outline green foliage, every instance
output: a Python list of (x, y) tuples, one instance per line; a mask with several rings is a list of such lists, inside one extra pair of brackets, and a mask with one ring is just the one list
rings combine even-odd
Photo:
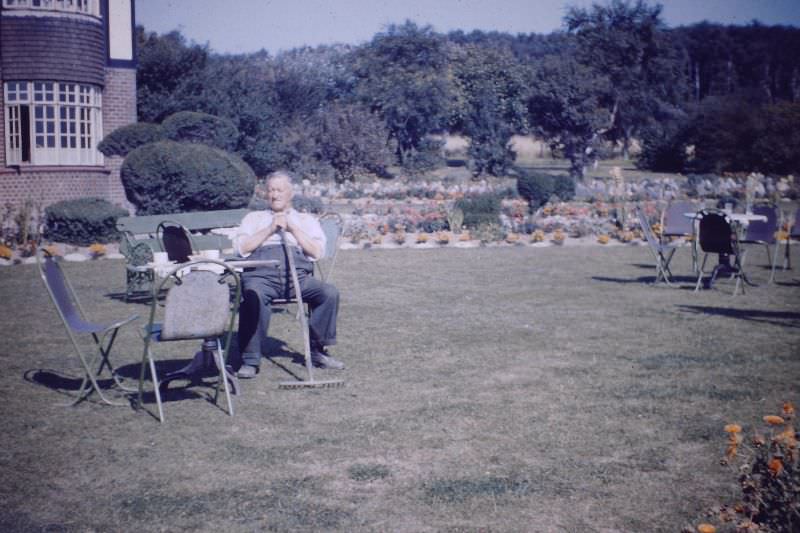
[(504, 175), (514, 160), (515, 153), (509, 148), (509, 142), (514, 132), (526, 130), (525, 96), (527, 92), (522, 65), (506, 49), (468, 45), (457, 50), (452, 60), (457, 90), (455, 110), (451, 119), (455, 128), (460, 129), (470, 138), (469, 154), (473, 171), (476, 175), (487, 173), (497, 176)]
[(128, 216), (128, 211), (99, 198), (82, 198), (74, 200), (67, 200), (55, 203), (45, 208), (45, 238), (54, 241), (84, 246), (94, 243), (105, 243), (117, 239), (116, 222), (119, 217)]
[(468, 196), (460, 199), (455, 203), (455, 208), (460, 209), (463, 214), (463, 223), (466, 228), (476, 228), (481, 225), (492, 224), (499, 224), (499, 217), (501, 210), (501, 202), (499, 197), (493, 193), (485, 193)]
[(235, 125), (228, 119), (215, 116), (206, 113), (186, 111), (182, 111), (172, 114), (163, 120), (161, 127), (167, 139), (182, 142), (190, 142), (204, 144), (227, 151), (233, 151), (238, 144), (239, 133)]
[(531, 212), (547, 203), (553, 194), (561, 200), (568, 201), (574, 197), (575, 191), (575, 181), (569, 176), (554, 176), (549, 174), (538, 172), (525, 172), (518, 177), (517, 182), (517, 189), (521, 197), (528, 201)]
[(209, 58), (208, 47), (187, 44), (185, 39), (177, 30), (160, 36), (153, 32), (147, 33), (140, 25), (136, 29), (137, 51), (137, 109), (139, 120), (150, 122), (159, 122), (171, 113), (184, 109), (191, 109), (195, 107), (191, 99), (203, 89), (203, 73)]
[(118, 128), (106, 136), (98, 145), (98, 150), (106, 156), (119, 156), (124, 157), (133, 150), (145, 144), (165, 139), (165, 134), (161, 127), (157, 124), (143, 122), (139, 122)]
[(642, 149), (636, 161), (637, 168), (650, 170), (658, 172), (683, 172), (687, 158), (687, 120), (672, 119), (660, 124), (650, 126), (643, 131), (641, 137)]
[(404, 165), (406, 157), (414, 151), (421, 152), (421, 145), (428, 134), (441, 130), (445, 126), (452, 101), (451, 79), (448, 73), (448, 62), (445, 39), (428, 27), (419, 27), (410, 20), (401, 25), (391, 25), (386, 32), (377, 34), (370, 43), (362, 47), (356, 52), (354, 70), (357, 81), (355, 92), (360, 100), (372, 109), (377, 111), (388, 127), (391, 138), (395, 141), (399, 161)]
[(765, 107), (761, 116), (761, 126), (758, 137), (751, 148), (755, 156), (760, 160), (760, 164), (754, 168), (766, 173), (786, 174), (800, 172), (800, 103), (783, 103)]
[(403, 163), (403, 168), (413, 174), (418, 175), (436, 168), (443, 165), (445, 161), (442, 150), (444, 144), (443, 140), (430, 137), (426, 137), (420, 141), (417, 147), (407, 151)]
[[(353, 179), (358, 172), (368, 172), (381, 175), (386, 173), (385, 168), (395, 162), (394, 156), (387, 142), (388, 131), (384, 123), (378, 116), (359, 104), (334, 104), (317, 112), (313, 121), (305, 123), (305, 131), (287, 138), (293, 142), (288, 148), (294, 150), (290, 157), (297, 162), (303, 162), (305, 154), (311, 156), (317, 169), (326, 166), (331, 169), (336, 181), (340, 182)], [(290, 170), (303, 171), (296, 165), (289, 165)]]
[(531, 83), (531, 93), (528, 103), (529, 121), (550, 144), (553, 151), (562, 151), (571, 164), (570, 172), (573, 176), (582, 177), (586, 166), (592, 159), (592, 146), (601, 132), (610, 127), (612, 120), (611, 107), (605, 97), (609, 90), (610, 83), (608, 77), (593, 68), (580, 64), (570, 56), (546, 56), (536, 64)]
[(127, 198), (137, 207), (137, 214), (158, 214), (246, 207), (252, 195), (255, 183), (255, 175), (250, 167), (238, 156), (205, 145), (161, 141), (139, 147), (127, 156), (120, 171)]

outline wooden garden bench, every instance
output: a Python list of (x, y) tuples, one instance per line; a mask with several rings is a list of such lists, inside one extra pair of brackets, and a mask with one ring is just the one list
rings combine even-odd
[(197, 250), (216, 249), (223, 253), (232, 247), (231, 239), (224, 230), (231, 230), (239, 225), (244, 216), (248, 213), (248, 209), (223, 210), (126, 217), (117, 219), (116, 228), (120, 233), (120, 251), (127, 259), (126, 300), (142, 294), (149, 296), (153, 281), (153, 271), (141, 267), (152, 261), (154, 252), (164, 251), (157, 235), (157, 230), (160, 223), (166, 221), (177, 223), (189, 230), (193, 243)]

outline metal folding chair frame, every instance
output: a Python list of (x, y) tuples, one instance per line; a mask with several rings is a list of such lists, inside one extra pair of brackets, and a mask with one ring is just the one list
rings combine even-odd
[[(733, 222), (723, 210), (706, 208), (698, 212), (695, 226), (696, 230), (696, 242), (704, 254), (702, 262), (699, 266), (695, 292), (699, 291), (705, 271), (705, 265), (709, 254), (727, 254), (735, 258), (732, 275), (736, 280), (733, 296), (737, 295), (740, 285), (744, 294), (742, 282), (745, 277), (742, 261), (742, 255), (739, 245), (737, 234), (733, 226)], [(709, 217), (719, 217), (728, 227), (722, 226), (722, 231), (727, 234), (727, 238), (716, 239), (717, 242), (707, 242), (707, 238), (703, 234), (704, 218), (707, 226)], [(717, 264), (710, 274), (709, 286), (713, 285), (722, 266)]]
[(659, 242), (655, 236), (648, 220), (646, 216), (641, 209), (637, 206), (636, 211), (639, 222), (655, 261), (656, 271), (656, 278), (654, 284), (662, 280), (668, 285), (672, 285), (671, 278), (672, 274), (670, 270), (669, 265), (677, 249), (676, 246)]
[[(83, 368), (84, 376), (76, 398), (71, 404), (76, 404), (85, 399), (93, 392), (97, 393), (102, 402), (111, 405), (130, 405), (130, 402), (115, 402), (106, 397), (97, 380), (106, 367), (116, 386), (125, 392), (132, 392), (136, 390), (125, 386), (117, 376), (109, 357), (118, 332), (121, 327), (138, 319), (138, 315), (132, 315), (125, 319), (109, 323), (93, 323), (87, 321), (85, 312), (73, 287), (54, 257), (45, 250), (40, 250), (36, 257), (41, 278), (65, 327)], [(83, 354), (76, 334), (90, 334), (96, 350), (91, 356)], [(94, 369), (99, 359), (99, 366)]]

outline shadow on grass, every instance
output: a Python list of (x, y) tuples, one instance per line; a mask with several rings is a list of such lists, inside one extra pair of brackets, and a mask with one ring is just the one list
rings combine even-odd
[[(594, 281), (623, 284), (637, 284), (654, 285), (656, 280), (656, 275), (651, 276), (642, 276), (635, 278), (618, 278), (603, 276), (593, 276), (590, 278)], [(693, 290), (696, 282), (696, 278), (687, 276), (671, 276), (671, 280), (673, 285), (671, 288), (689, 289)], [(670, 287), (670, 286), (660, 281), (658, 284), (659, 286)], [(678, 286), (683, 283), (690, 284), (692, 286)], [(653, 269), (652, 264), (648, 268)]]
[(785, 311), (770, 311), (754, 309), (738, 309), (726, 307), (700, 306), (690, 305), (678, 305), (677, 307), (682, 311), (695, 314), (701, 314), (721, 316), (762, 323), (771, 324), (779, 326), (794, 328), (800, 328), (800, 313)]

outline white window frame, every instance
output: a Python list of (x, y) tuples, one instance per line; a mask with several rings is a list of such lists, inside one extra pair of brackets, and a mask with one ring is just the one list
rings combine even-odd
[(102, 137), (102, 93), (100, 87), (69, 82), (41, 81), (4, 82), (4, 98), (6, 164), (38, 166), (46, 165), (94, 166), (103, 164), (103, 157), (96, 147)]
[(82, 14), (100, 17), (100, 0), (3, 0), (3, 8), (11, 10), (17, 9), (22, 10), (51, 11)]

